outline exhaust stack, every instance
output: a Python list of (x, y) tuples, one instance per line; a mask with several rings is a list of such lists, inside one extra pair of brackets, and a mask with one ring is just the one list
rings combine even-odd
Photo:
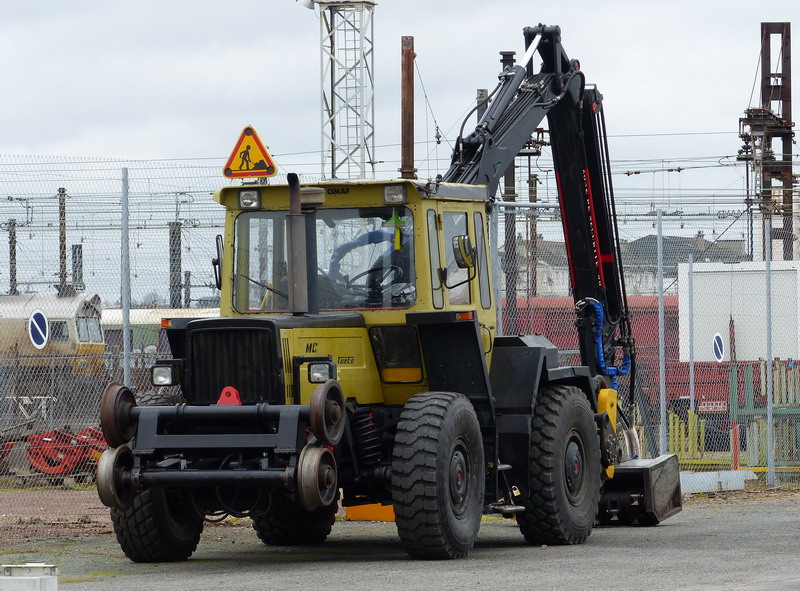
[(302, 315), (309, 312), (308, 301), (308, 272), (306, 254), (306, 225), (305, 217), (302, 212), (301, 191), (298, 175), (290, 172), (287, 176), (289, 187), (288, 237), (289, 247), (288, 270), (288, 292), (289, 310), (295, 315)]

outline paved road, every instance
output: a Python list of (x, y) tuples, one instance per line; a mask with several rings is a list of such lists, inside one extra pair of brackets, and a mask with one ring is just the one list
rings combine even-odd
[(656, 528), (598, 528), (584, 546), (536, 548), (525, 544), (514, 523), (493, 518), (483, 523), (477, 545), (467, 559), (454, 561), (412, 561), (405, 556), (391, 523), (337, 522), (327, 543), (315, 548), (267, 547), (259, 543), (253, 531), (247, 526), (209, 526), (193, 559), (178, 564), (133, 564), (123, 557), (110, 533), (23, 546), (25, 552), (3, 552), (3, 564), (43, 560), (60, 566), (59, 590), (147, 591), (152, 590), (188, 591), (315, 590), (457, 590), (574, 589), (613, 590), (644, 589), (784, 590), (800, 588), (800, 497), (686, 506), (683, 512)]

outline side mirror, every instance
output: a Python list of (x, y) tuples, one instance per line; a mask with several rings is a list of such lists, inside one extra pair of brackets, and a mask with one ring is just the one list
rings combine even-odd
[(223, 240), (221, 235), (216, 235), (216, 246), (217, 254), (216, 258), (212, 259), (212, 266), (214, 274), (215, 284), (217, 289), (221, 289), (221, 263), (223, 256)]
[(468, 235), (459, 235), (452, 238), (452, 246), (456, 264), (458, 268), (467, 269), (473, 269), (475, 266), (475, 249), (472, 247), (470, 239)]

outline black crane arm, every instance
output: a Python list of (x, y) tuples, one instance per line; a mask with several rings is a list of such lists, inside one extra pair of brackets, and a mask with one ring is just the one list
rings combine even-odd
[[(560, 45), (560, 28), (540, 26), (525, 29), (526, 53), (521, 63), (507, 67), (499, 76), (499, 83), (490, 96), (492, 101), (473, 132), (464, 138), (462, 133), (457, 140), (449, 170), (442, 176), (445, 182), (487, 185), (489, 195), (495, 195), (501, 177), (550, 110), (569, 92), (580, 96), (583, 86), (583, 77), (577, 61), (570, 63)], [(544, 59), (541, 71), (534, 74), (531, 61), (537, 48)]]
[[(577, 323), (582, 361), (595, 374), (606, 374), (614, 384), (616, 374), (627, 373), (634, 353), (622, 270), (601, 94), (593, 87), (587, 87), (578, 61), (569, 59), (561, 44), (560, 27), (540, 25), (524, 29), (526, 53), (521, 63), (508, 67), (500, 74), (498, 87), (491, 94), (492, 101), (473, 132), (457, 139), (450, 168), (443, 177), (443, 181), (486, 185), (490, 198), (494, 197), (502, 176), (546, 116), (548, 121), (561, 213), (569, 263), (572, 292), (578, 317)], [(535, 72), (532, 61), (535, 50), (542, 59), (540, 71)], [(621, 348), (624, 354), (621, 368), (614, 367), (616, 352)]]

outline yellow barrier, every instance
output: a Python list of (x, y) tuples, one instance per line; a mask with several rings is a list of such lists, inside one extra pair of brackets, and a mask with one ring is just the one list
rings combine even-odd
[(395, 517), (392, 505), (370, 504), (348, 507), (345, 508), (346, 518), (351, 521), (378, 521), (391, 522), (395, 521)]
[(705, 454), (706, 420), (701, 420), (692, 410), (687, 410), (687, 421), (682, 421), (676, 413), (669, 413), (668, 431), (669, 435), (668, 443), (669, 453), (674, 453), (681, 460), (701, 459)]

